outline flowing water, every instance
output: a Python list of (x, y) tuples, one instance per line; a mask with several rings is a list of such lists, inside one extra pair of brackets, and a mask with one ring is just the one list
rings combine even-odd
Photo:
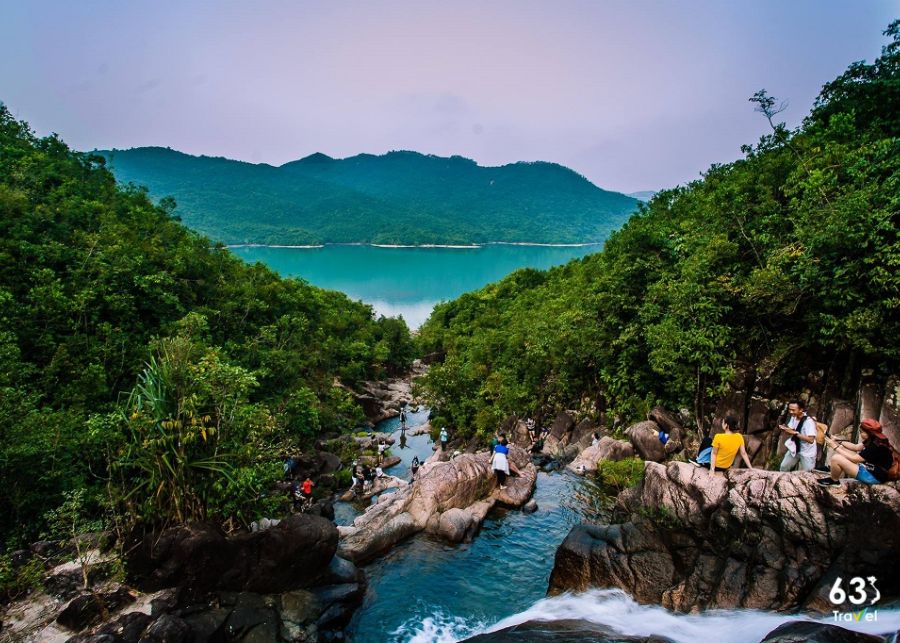
[[(591, 480), (563, 472), (539, 473), (534, 497), (540, 508), (532, 515), (517, 510), (497, 509), (489, 514), (474, 542), (454, 545), (420, 534), (398, 545), (387, 554), (364, 567), (369, 584), (363, 605), (356, 613), (346, 633), (354, 643), (447, 643), (529, 621), (574, 619), (595, 622), (623, 635), (660, 635), (685, 643), (714, 639), (718, 643), (754, 643), (786, 621), (807, 618), (752, 610), (715, 610), (696, 615), (676, 614), (657, 606), (640, 605), (619, 590), (598, 590), (549, 598), (545, 596), (556, 549), (572, 527), (582, 521), (601, 521), (606, 514), (600, 493)], [(409, 464), (415, 454), (423, 461), (433, 452), (429, 435), (409, 436), (410, 431), (427, 420), (427, 410), (410, 414), (407, 432), (402, 432), (397, 418), (380, 423), (378, 431), (392, 432), (396, 442), (390, 451), (403, 461), (388, 472), (409, 480)], [(840, 623), (844, 627), (874, 634), (900, 630), (900, 610), (880, 609), (876, 623)], [(363, 508), (346, 503), (336, 503), (336, 522), (348, 525)]]
[(600, 250), (600, 245), (570, 246), (543, 246), (491, 245), (469, 248), (392, 248), (369, 246), (336, 246), (300, 248), (245, 246), (230, 248), (236, 255), (249, 262), (262, 262), (283, 276), (301, 277), (316, 286), (342, 291), (351, 297), (372, 305), (376, 313), (391, 316), (402, 315), (411, 328), (418, 328), (429, 315), (435, 304), (446, 301), (500, 279), (517, 269), (527, 267), (545, 269)]

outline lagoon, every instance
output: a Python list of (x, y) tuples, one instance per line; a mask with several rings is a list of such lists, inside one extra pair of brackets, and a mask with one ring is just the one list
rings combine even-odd
[(411, 328), (418, 328), (427, 318), (436, 303), (453, 299), (464, 293), (501, 279), (517, 269), (527, 267), (546, 269), (601, 250), (601, 245), (560, 246), (492, 244), (478, 247), (387, 247), (363, 245), (331, 245), (320, 247), (234, 246), (230, 250), (249, 263), (261, 262), (285, 277), (300, 277), (319, 287), (337, 290), (373, 306), (376, 314), (403, 317)]

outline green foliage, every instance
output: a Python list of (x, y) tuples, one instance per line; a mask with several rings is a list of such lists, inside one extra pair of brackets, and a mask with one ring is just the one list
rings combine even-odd
[(48, 535), (52, 538), (57, 538), (74, 545), (76, 561), (80, 564), (82, 575), (82, 585), (85, 590), (89, 587), (90, 553), (90, 545), (80, 535), (101, 531), (105, 525), (103, 520), (94, 518), (89, 514), (86, 496), (84, 488), (64, 492), (63, 496), (64, 500), (59, 506), (45, 514), (44, 519), (48, 527)]
[(636, 208), (637, 201), (622, 194), (601, 190), (571, 170), (552, 163), (520, 163), (499, 167), (481, 167), (462, 157), (443, 158), (408, 152), (392, 152), (382, 156), (364, 155), (338, 160), (319, 154), (275, 168), (218, 158), (195, 157), (164, 148), (138, 148), (102, 152), (120, 181), (146, 185), (152, 197), (174, 196), (179, 206), (174, 210), (189, 226), (226, 243), (260, 243), (290, 245), (349, 242), (396, 244), (515, 242), (578, 242), (602, 240)]
[(731, 164), (712, 166), (702, 179), (685, 186), (660, 192), (607, 241), (602, 252), (545, 272), (519, 271), (497, 283), (438, 306), (417, 336), (421, 351), (444, 356), (420, 382), (437, 416), (461, 435), (487, 434), (509, 415), (549, 418), (560, 409), (581, 408), (607, 421), (643, 419), (650, 404), (693, 409), (696, 418), (726, 389), (739, 369), (775, 368), (776, 384), (800, 386), (800, 374), (852, 362), (887, 373), (900, 368), (900, 243), (897, 235), (900, 206), (900, 112), (900, 28), (896, 22), (886, 32), (893, 40), (873, 65), (857, 63), (825, 88), (803, 127), (793, 133), (773, 120), (779, 106), (763, 91), (751, 99), (773, 126), (772, 134), (745, 148), (746, 157)]
[(0, 602), (8, 600), (15, 600), (31, 592), (42, 588), (45, 573), (44, 562), (35, 555), (22, 565), (14, 565), (11, 554), (0, 554)]
[[(320, 434), (357, 427), (364, 414), (341, 385), (403, 371), (412, 359), (412, 341), (402, 320), (374, 318), (371, 307), (295, 279), (282, 279), (262, 265), (250, 266), (179, 223), (171, 199), (155, 206), (141, 189), (119, 187), (100, 156), (73, 152), (56, 137), (38, 138), (0, 104), (0, 535), (10, 548), (25, 543), (46, 528), (42, 518), (65, 492), (84, 488), (86, 506), (97, 512), (111, 489), (119, 505), (134, 503), (135, 516), (158, 520), (197, 515), (243, 520), (266, 508), (264, 493), (283, 452), (313, 443)], [(171, 465), (177, 482), (163, 480)]]
[(629, 458), (620, 461), (602, 460), (597, 464), (597, 475), (603, 485), (614, 488), (619, 491), (638, 485), (644, 479), (644, 461), (638, 458)]

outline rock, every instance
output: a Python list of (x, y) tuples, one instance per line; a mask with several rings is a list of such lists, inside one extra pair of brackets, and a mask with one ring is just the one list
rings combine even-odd
[(620, 634), (608, 627), (584, 620), (574, 619), (562, 619), (560, 620), (539, 620), (529, 621), (491, 632), (464, 639), (463, 643), (575, 643), (590, 641), (613, 643), (639, 642), (648, 643), (667, 643), (672, 639), (656, 636), (632, 636)]
[(413, 379), (425, 373), (428, 369), (423, 364), (413, 368), (409, 374), (403, 377), (390, 379), (382, 381), (370, 381), (364, 382), (360, 385), (361, 391), (357, 392), (351, 391), (357, 402), (361, 405), (368, 420), (376, 424), (382, 420), (398, 416), (402, 406), (411, 404), (413, 400), (412, 391), (412, 383)]
[(660, 406), (655, 406), (648, 415), (648, 419), (654, 422), (670, 435), (681, 432), (683, 429), (681, 422), (672, 414), (664, 408)]
[(383, 476), (376, 477), (368, 491), (362, 492), (355, 492), (352, 488), (341, 495), (340, 500), (345, 502), (362, 501), (369, 499), (374, 496), (380, 494), (388, 489), (405, 487), (409, 485), (409, 482), (394, 476)]
[(329, 564), (328, 575), (322, 582), (326, 585), (339, 584), (356, 583), (361, 581), (362, 573), (354, 563), (339, 556), (334, 556)]
[(276, 601), (270, 601), (265, 597), (255, 593), (240, 593), (234, 608), (224, 624), (224, 631), (229, 639), (265, 641), (277, 641), (278, 619), (274, 609)]
[(510, 477), (504, 490), (497, 488), (488, 453), (462, 454), (450, 461), (442, 462), (430, 458), (420, 469), (415, 483), (398, 488), (396, 492), (384, 497), (383, 501), (367, 508), (364, 514), (356, 518), (351, 528), (341, 528), (340, 555), (357, 563), (372, 557), (412, 534), (424, 530), (432, 519), (439, 521), (429, 529), (438, 534), (440, 528), (440, 515), (454, 508), (467, 510), (475, 519), (474, 530), (495, 501), (517, 508), (527, 502), (534, 488), (537, 472), (526, 451), (513, 445), (510, 450), (510, 461), (521, 473)]
[(172, 615), (167, 614), (162, 616), (151, 624), (144, 633), (140, 640), (140, 643), (182, 643), (188, 641), (191, 634), (191, 629), (185, 621)]
[(101, 633), (96, 634), (82, 635), (77, 635), (66, 640), (65, 643), (121, 643), (122, 640), (111, 634)]
[(873, 636), (853, 631), (831, 624), (806, 621), (794, 621), (783, 624), (768, 634), (760, 643), (880, 643), (885, 640), (879, 636)]
[(338, 534), (335, 525), (324, 518), (299, 513), (289, 517), (269, 529), (227, 537), (217, 527), (207, 524), (192, 524), (165, 530), (151, 550), (152, 537), (132, 552), (129, 562), (131, 572), (143, 587), (150, 589), (181, 586), (197, 593), (216, 590), (226, 590), (274, 593), (312, 585), (325, 573), (337, 547)]
[(144, 631), (154, 619), (149, 615), (139, 612), (131, 612), (120, 616), (102, 625), (93, 634), (81, 634), (67, 639), (65, 643), (138, 643)]
[(664, 460), (666, 455), (664, 447), (660, 441), (658, 436), (660, 428), (655, 422), (649, 421), (645, 421), (630, 426), (625, 432), (634, 449), (641, 458), (647, 461), (660, 462)]
[(296, 590), (284, 593), (280, 596), (279, 611), (282, 620), (298, 625), (305, 625), (317, 620), (323, 611), (322, 606), (315, 594), (307, 590)]
[(551, 424), (549, 433), (544, 440), (543, 452), (547, 454), (553, 454), (559, 449), (563, 448), (570, 443), (571, 434), (575, 426), (575, 419), (568, 411), (560, 411), (556, 416)]
[(340, 457), (332, 453), (322, 451), (318, 451), (318, 469), (321, 474), (331, 474), (341, 469), (342, 465)]
[(522, 508), (522, 511), (529, 514), (538, 511), (538, 505), (534, 499), (530, 499)]
[(221, 640), (225, 638), (225, 623), (231, 613), (231, 609), (214, 607), (181, 617), (191, 630), (193, 640), (198, 641), (206, 641)]
[[(402, 461), (401, 457), (393, 455), (383, 458), (381, 466), (383, 470), (385, 470), (398, 464)], [(358, 459), (361, 464), (367, 465), (371, 467), (375, 467), (378, 461), (377, 456), (362, 456)]]
[(587, 472), (596, 470), (598, 462), (602, 460), (610, 460), (617, 461), (634, 457), (634, 450), (631, 443), (613, 439), (607, 436), (603, 436), (597, 445), (588, 447), (572, 462), (568, 465), (568, 469), (581, 475)]
[(472, 516), (465, 510), (458, 508), (451, 508), (441, 514), (438, 522), (437, 533), (449, 541), (455, 543), (462, 542), (465, 538), (467, 533), (472, 525)]
[[(706, 471), (685, 463), (673, 462), (666, 466), (647, 462), (643, 483), (619, 497), (621, 507), (631, 515), (625, 523), (612, 525), (582, 525), (574, 528), (558, 550), (550, 582), (551, 593), (597, 586), (622, 588), (640, 602), (660, 604), (667, 609), (747, 608), (777, 610), (804, 608), (825, 611), (834, 609), (827, 596), (837, 570), (852, 570), (853, 575), (878, 577), (883, 602), (900, 595), (900, 490), (897, 483), (869, 486), (847, 480), (838, 488), (822, 488), (812, 473), (783, 473), (759, 470), (735, 470), (711, 478)], [(859, 527), (860, 516), (865, 516), (865, 529)]]
[(134, 602), (135, 597), (126, 587), (121, 587), (113, 591), (97, 593), (83, 594), (71, 600), (56, 618), (56, 622), (69, 629), (78, 632), (97, 623), (110, 612), (117, 610), (123, 606)]
[(577, 446), (579, 451), (583, 448), (590, 445), (592, 438), (592, 434), (599, 429), (598, 425), (593, 421), (587, 418), (582, 420), (573, 428), (568, 441), (568, 446)]

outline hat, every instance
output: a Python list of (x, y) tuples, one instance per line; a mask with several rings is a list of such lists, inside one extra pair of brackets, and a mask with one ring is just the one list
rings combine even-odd
[(886, 436), (881, 432), (882, 426), (877, 420), (867, 418), (860, 423), (860, 428), (867, 432), (869, 434), (877, 438), (886, 439)]

